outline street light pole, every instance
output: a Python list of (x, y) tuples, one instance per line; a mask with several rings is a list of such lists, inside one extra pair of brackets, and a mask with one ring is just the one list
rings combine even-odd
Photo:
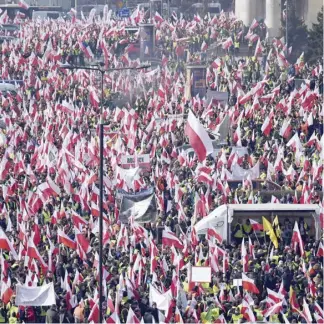
[(120, 71), (125, 70), (136, 70), (148, 68), (152, 65), (149, 64), (141, 65), (137, 67), (128, 67), (105, 69), (107, 70), (101, 69), (99, 65), (89, 66), (77, 66), (66, 64), (59, 66), (63, 69), (74, 70), (85, 70), (96, 71), (101, 73), (101, 102), (100, 109), (99, 132), (99, 157), (100, 161), (99, 168), (99, 278), (98, 282), (99, 288), (99, 323), (103, 323), (103, 257), (103, 207), (104, 189), (103, 185), (104, 169), (104, 126), (105, 125), (103, 118), (104, 84), (104, 76), (106, 72)]
[(286, 0), (286, 57), (288, 57), (288, 0)]
[(102, 245), (103, 239), (103, 203), (104, 187), (103, 189), (104, 159), (103, 153), (104, 149), (104, 132), (103, 109), (103, 105), (104, 95), (103, 91), (104, 87), (104, 71), (99, 68), (101, 75), (101, 104), (100, 108), (99, 137), (100, 135), (99, 146), (100, 163), (99, 170), (99, 243), (99, 302), (99, 323), (103, 323), (103, 292), (103, 243)]

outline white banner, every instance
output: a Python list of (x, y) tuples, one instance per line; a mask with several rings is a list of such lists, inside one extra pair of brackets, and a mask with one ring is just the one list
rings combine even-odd
[(30, 287), (24, 286), (17, 284), (16, 287), (16, 299), (15, 304), (18, 306), (50, 306), (57, 303), (56, 302), (54, 287), (53, 282), (45, 285), (37, 287)]
[(233, 165), (232, 170), (233, 180), (242, 180), (247, 179), (247, 178), (250, 174), (251, 180), (253, 180), (259, 178), (260, 174), (259, 160), (254, 167), (249, 169), (244, 169), (237, 164)]

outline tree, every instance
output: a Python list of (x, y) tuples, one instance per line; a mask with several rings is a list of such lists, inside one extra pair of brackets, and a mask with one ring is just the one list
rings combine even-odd
[(306, 53), (306, 60), (310, 62), (311, 63), (315, 62), (317, 59), (321, 59), (323, 56), (323, 6), (317, 16), (317, 23), (313, 23), (312, 25), (312, 29), (309, 30), (308, 45), (308, 49)]
[[(292, 52), (288, 61), (295, 62), (297, 58), (301, 55), (301, 53), (306, 51), (307, 49), (308, 34), (306, 25), (305, 25), (304, 21), (297, 16), (295, 0), (286, 0), (286, 7), (288, 5), (288, 48), (292, 46)], [(283, 15), (282, 24), (282, 35), (286, 38), (286, 18), (285, 20), (286, 15)], [(287, 12), (287, 10), (284, 11)]]

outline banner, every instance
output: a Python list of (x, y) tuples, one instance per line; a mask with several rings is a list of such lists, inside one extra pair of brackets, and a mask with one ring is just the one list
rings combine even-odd
[(141, 61), (144, 61), (154, 57), (155, 36), (155, 32), (154, 25), (152, 24), (141, 24), (140, 27), (139, 33), (140, 39), (140, 55)]
[(150, 171), (151, 167), (150, 161), (150, 155), (148, 154), (143, 154), (139, 155), (126, 155), (122, 156), (121, 160), (121, 164), (123, 168), (123, 169), (127, 169), (134, 168), (137, 166), (138, 166), (142, 169), (148, 171)]
[(259, 160), (254, 167), (249, 169), (244, 169), (237, 164), (233, 165), (232, 170), (233, 180), (245, 180), (250, 174), (251, 180), (258, 179), (260, 175), (260, 173)]
[(205, 97), (207, 92), (206, 83), (206, 67), (204, 66), (197, 66), (193, 67), (190, 67), (191, 72), (192, 76), (191, 93), (191, 97), (196, 97), (198, 93), (200, 98), (201, 98)]
[(142, 192), (131, 195), (127, 194), (122, 196), (119, 215), (119, 219), (122, 223), (127, 224), (130, 217), (133, 217), (136, 222), (140, 223), (155, 222), (157, 214), (157, 209), (155, 195), (154, 193), (148, 195), (148, 191), (145, 192)]
[(37, 287), (30, 287), (24, 286), (17, 284), (16, 287), (16, 300), (15, 302), (16, 306), (50, 306), (56, 304), (56, 300), (53, 282), (45, 285)]
[(118, 189), (115, 196), (117, 201), (117, 205), (120, 210), (121, 203), (123, 198), (124, 197), (132, 199), (132, 197), (137, 196), (138, 198), (143, 200), (147, 198), (153, 194), (154, 192), (154, 188), (152, 187), (148, 189), (145, 189), (139, 192), (133, 193), (128, 192), (122, 189)]

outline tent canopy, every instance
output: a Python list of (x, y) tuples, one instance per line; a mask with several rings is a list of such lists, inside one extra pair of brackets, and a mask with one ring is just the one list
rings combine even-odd
[(201, 220), (195, 225), (195, 229), (198, 234), (206, 234), (208, 228), (215, 228), (223, 238), (223, 239), (227, 238), (228, 226), (232, 222), (234, 213), (237, 212), (251, 212), (258, 213), (262, 216), (262, 213), (277, 212), (301, 212), (314, 213), (318, 216), (320, 212), (320, 208), (319, 205), (309, 204), (282, 204), (268, 203), (266, 204), (234, 204), (222, 205), (217, 208), (213, 211), (207, 216)]

